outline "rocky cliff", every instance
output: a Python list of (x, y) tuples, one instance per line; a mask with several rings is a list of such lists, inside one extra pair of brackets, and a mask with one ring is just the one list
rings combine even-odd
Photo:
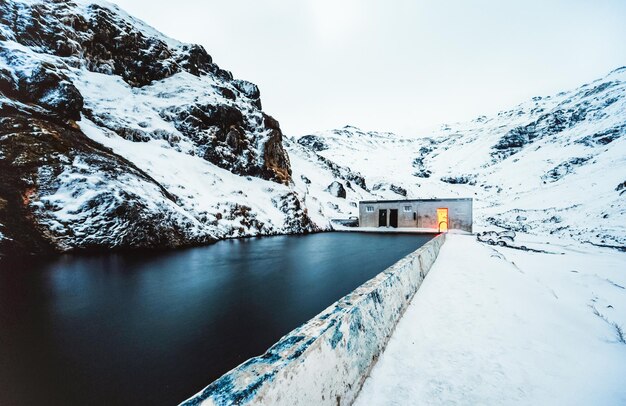
[(104, 0), (1, 0), (0, 5), (0, 252), (36, 253), (80, 249), (156, 248), (200, 244), (231, 237), (308, 232), (330, 228), (329, 218), (356, 216), (358, 200), (384, 198), (475, 197), (475, 223), (478, 228), (496, 226), (532, 233), (549, 233), (606, 246), (621, 247), (626, 243), (624, 187), (626, 116), (626, 67), (571, 91), (536, 98), (495, 115), (442, 127), (430, 134), (408, 137), (383, 132), (363, 131), (353, 126), (292, 138), (284, 137), (277, 121), (262, 110), (259, 88), (219, 67), (201, 46), (174, 41)]
[(290, 162), (278, 121), (262, 111), (259, 88), (250, 82), (233, 78), (232, 73), (219, 67), (201, 46), (181, 43), (167, 37), (104, 1), (48, 1), (2, 0), (0, 10), (0, 251), (42, 252), (84, 248), (170, 247), (203, 243), (224, 237), (310, 231), (316, 230), (292, 185)]

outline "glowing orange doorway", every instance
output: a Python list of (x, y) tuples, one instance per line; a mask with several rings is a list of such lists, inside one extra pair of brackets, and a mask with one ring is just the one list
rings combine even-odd
[(438, 228), (440, 232), (446, 232), (448, 229), (448, 208), (438, 208), (437, 211), (437, 218)]

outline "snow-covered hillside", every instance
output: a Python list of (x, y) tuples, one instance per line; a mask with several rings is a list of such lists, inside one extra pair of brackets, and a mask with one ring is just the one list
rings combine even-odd
[[(12, 0), (0, 2), (0, 250), (33, 252), (87, 248), (169, 247), (209, 242), (218, 238), (252, 235), (314, 231), (330, 225), (317, 214), (318, 224), (312, 223), (302, 202), (305, 196), (297, 194), (292, 180), (289, 158), (283, 146), (279, 123), (261, 110), (260, 92), (254, 84), (233, 78), (231, 73), (218, 67), (201, 46), (181, 43), (167, 37), (105, 1), (52, 2), (41, 0)], [(333, 171), (325, 166), (316, 172)]]
[(622, 247), (626, 245), (626, 106), (626, 67), (613, 71), (605, 77), (574, 90), (547, 97), (538, 97), (491, 117), (482, 116), (470, 122), (442, 126), (441, 130), (427, 136), (408, 138), (387, 133), (365, 132), (349, 126), (339, 130), (322, 132), (298, 138), (299, 143), (340, 164), (362, 173), (373, 192), (384, 191), (386, 197), (400, 198), (406, 193), (409, 198), (456, 197), (475, 197), (475, 221), (478, 226), (486, 227), (494, 225), (535, 234), (554, 234), (600, 245)]
[(351, 127), (294, 138), (284, 138), (278, 122), (262, 110), (259, 89), (218, 66), (201, 46), (182, 43), (167, 37), (104, 0), (49, 1), (41, 0), (6, 0), (0, 3), (0, 251), (33, 252), (87, 248), (171, 247), (204, 243), (228, 237), (307, 232), (331, 228), (330, 218), (356, 216), (359, 199), (474, 196), (477, 226), (495, 225), (533, 233), (553, 233), (607, 246), (622, 246), (626, 243), (625, 192), (626, 69), (621, 67), (604, 78), (567, 93), (536, 99), (493, 117), (481, 117), (469, 123), (447, 126), (427, 137), (399, 137), (391, 133), (367, 132)]

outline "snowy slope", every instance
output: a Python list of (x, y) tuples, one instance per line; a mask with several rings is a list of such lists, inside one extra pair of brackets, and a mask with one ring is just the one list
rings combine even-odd
[(171, 247), (209, 242), (216, 239), (245, 236), (311, 232), (331, 228), (330, 218), (349, 216), (361, 199), (372, 197), (361, 175), (338, 165), (293, 142), (284, 139), (278, 122), (261, 110), (260, 92), (254, 84), (233, 78), (231, 73), (218, 67), (202, 47), (179, 42), (165, 36), (106, 1), (57, 2), (14, 0), (0, 4), (0, 126), (0, 251), (32, 252), (93, 248)]
[(328, 227), (328, 220), (313, 224), (292, 181), (289, 158), (283, 146), (279, 123), (261, 110), (260, 92), (254, 84), (233, 78), (231, 73), (218, 67), (201, 46), (181, 43), (167, 37), (106, 1), (51, 2), (40, 0), (13, 0), (0, 2), (0, 233), (0, 251), (36, 252), (82, 248), (170, 247), (210, 242), (218, 238), (312, 231)]
[(169, 247), (207, 242), (222, 238), (283, 233), (299, 233), (331, 228), (329, 219), (351, 215), (359, 200), (373, 197), (361, 176), (283, 138), (279, 123), (261, 110), (260, 92), (254, 84), (233, 78), (231, 73), (218, 67), (202, 47), (179, 42), (165, 36), (106, 1), (57, 2), (14, 0), (0, 4), (0, 110), (3, 114), (0, 165), (0, 249), (36, 252), (85, 248)]
[(345, 219), (351, 216), (358, 215), (358, 204), (360, 200), (376, 198), (376, 194), (371, 191), (360, 173), (352, 171), (350, 168), (339, 165), (321, 156), (317, 153), (287, 138), (284, 142), (286, 148), (289, 153), (293, 171), (293, 180), (296, 192), (302, 196), (310, 217), (318, 224), (327, 224), (330, 219), (338, 218)]
[(406, 190), (408, 197), (475, 197), (475, 221), (480, 226), (495, 225), (538, 234), (554, 234), (608, 246), (624, 246), (626, 242), (626, 206), (624, 202), (626, 151), (626, 68), (619, 68), (605, 77), (574, 90), (547, 97), (539, 97), (491, 117), (480, 117), (470, 122), (444, 126), (429, 136), (406, 138), (375, 132), (365, 132), (352, 127), (318, 133), (298, 138), (299, 143), (340, 164), (362, 173), (370, 186), (391, 190), (391, 184)]
[(492, 117), (481, 117), (469, 123), (446, 126), (427, 137), (399, 137), (391, 133), (367, 132), (351, 127), (294, 138), (284, 138), (278, 122), (262, 110), (259, 88), (219, 67), (202, 47), (172, 40), (106, 1), (51, 2), (42, 0), (6, 0), (0, 7), (0, 251), (17, 250), (36, 252), (80, 248), (170, 247), (202, 243), (229, 237), (315, 231), (331, 227), (329, 219), (356, 215), (359, 199), (474, 196), (478, 226), (496, 225), (534, 233), (552, 233), (602, 245), (622, 246), (626, 241), (623, 195), (626, 185), (620, 168), (624, 167), (625, 98), (624, 67), (584, 87), (551, 97), (537, 98)]

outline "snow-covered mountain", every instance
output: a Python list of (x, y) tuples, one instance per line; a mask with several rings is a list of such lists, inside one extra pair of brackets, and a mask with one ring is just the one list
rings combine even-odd
[(202, 47), (172, 40), (105, 1), (83, 1), (5, 0), (0, 3), (0, 249), (36, 252), (84, 248), (168, 247), (208, 242), (218, 238), (252, 235), (314, 231), (329, 224), (314, 225), (293, 186), (289, 158), (283, 147), (279, 123), (262, 111), (259, 88), (248, 81), (234, 79), (231, 73), (218, 67)]
[(601, 245), (622, 246), (626, 243), (624, 196), (626, 88), (624, 67), (577, 90), (534, 100), (492, 117), (481, 117), (469, 123), (446, 126), (434, 134), (412, 138), (348, 127), (300, 137), (284, 137), (277, 121), (262, 110), (259, 88), (216, 65), (203, 47), (174, 41), (104, 0), (47, 1), (43, 0), (5, 0), (0, 3), (0, 253), (62, 251), (77, 248), (154, 248), (199, 244), (230, 237), (309, 232), (331, 228), (330, 218), (356, 216), (358, 200), (379, 198), (475, 196), (477, 226), (497, 225), (533, 233), (554, 233)]
[(626, 115), (626, 66), (612, 72), (605, 77), (574, 90), (547, 97), (538, 97), (491, 117), (482, 116), (470, 122), (447, 125), (427, 136), (407, 138), (387, 133), (367, 132), (348, 126), (342, 129), (322, 132), (300, 137), (298, 143), (339, 164), (360, 172), (374, 192), (385, 191), (385, 196), (424, 198), (437, 197), (475, 197), (475, 221), (480, 228), (494, 225), (535, 234), (554, 234), (600, 245), (626, 247)]

